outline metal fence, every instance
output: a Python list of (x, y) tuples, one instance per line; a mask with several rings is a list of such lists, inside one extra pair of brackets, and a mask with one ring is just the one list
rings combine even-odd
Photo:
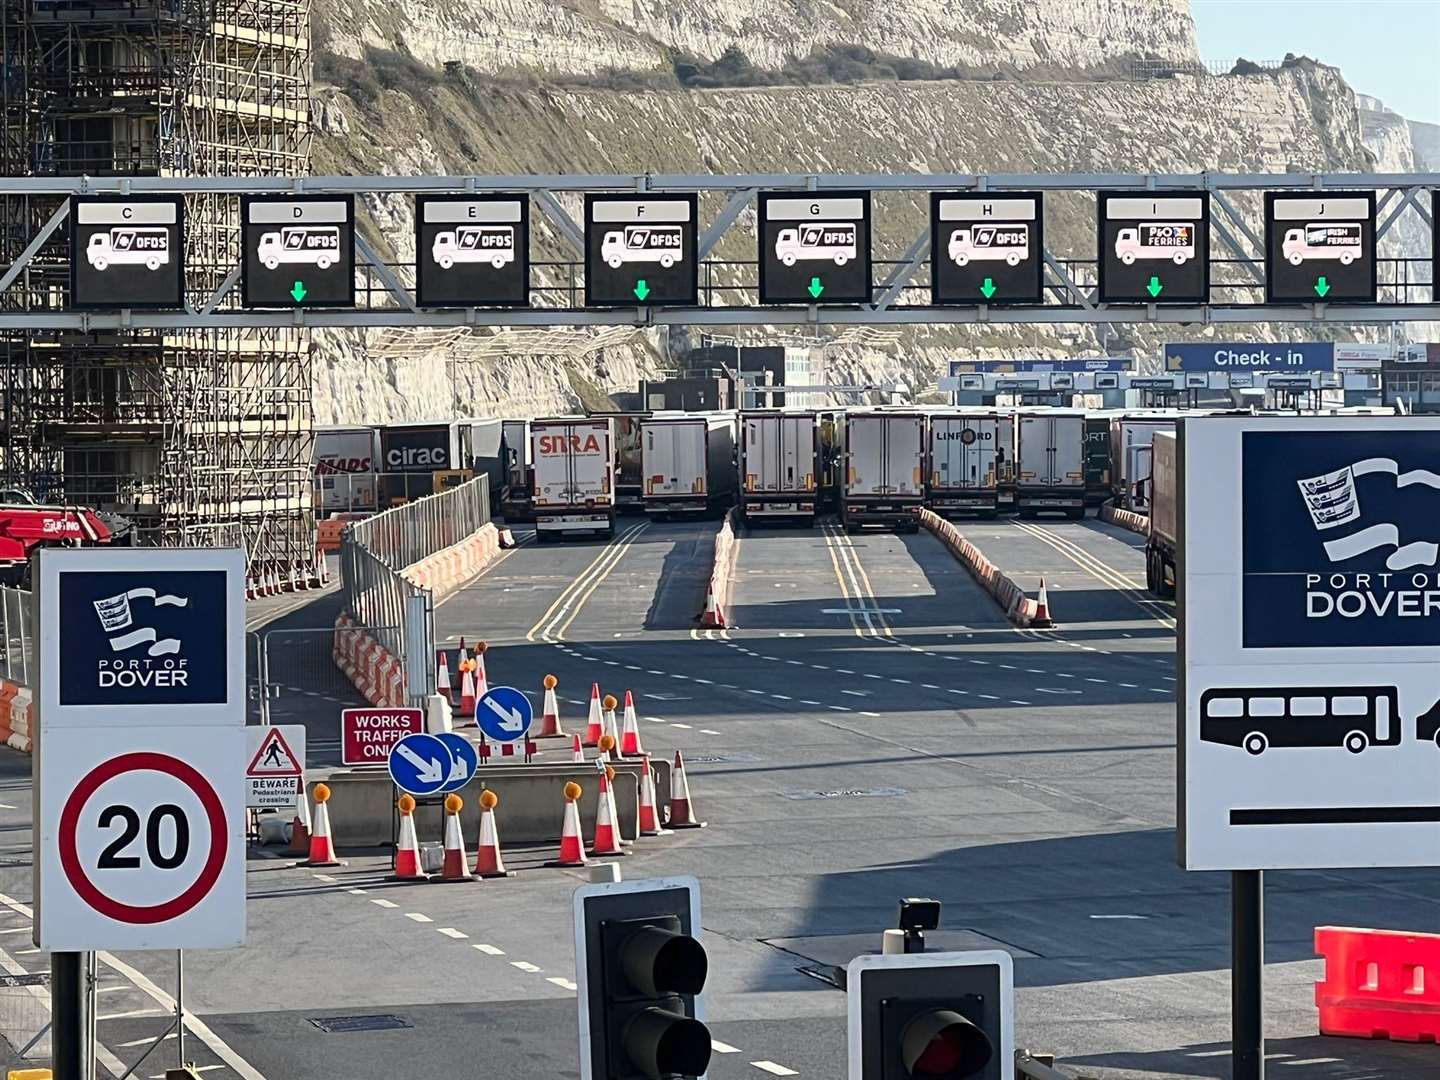
[(0, 629), (3, 633), (3, 652), (0, 656), (0, 677), (28, 686), (34, 662), (31, 629), (32, 593), (18, 588), (0, 587)]
[[(386, 511), (347, 527), (342, 539), (341, 568), (345, 609), (358, 626), (378, 628), (371, 631), (376, 640), (408, 669), (409, 645), (416, 645), (418, 655), (433, 655), (433, 601), (429, 590), (404, 579), (400, 570), (462, 541), (490, 521), (488, 477), (482, 476), (449, 490)], [(426, 693), (431, 671), (420, 672), (422, 681), (409, 680), (412, 696)], [(423, 619), (417, 618), (415, 600), (423, 599)], [(424, 648), (410, 638), (415, 634), (424, 634)]]

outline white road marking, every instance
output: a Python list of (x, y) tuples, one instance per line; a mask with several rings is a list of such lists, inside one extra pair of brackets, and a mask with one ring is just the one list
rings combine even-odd
[(722, 734), (720, 732), (710, 729), (700, 729), (700, 733), (715, 736)]
[(889, 681), (893, 683), (900, 684), (909, 685), (911, 684), (911, 680), (900, 678), (896, 678), (892, 677)]
[(473, 948), (487, 955), (494, 956), (502, 956), (506, 954), (500, 949), (492, 945), (486, 944), (473, 944)]
[(311, 875), (316, 879), (325, 883), (336, 883), (337, 879), (331, 876), (318, 873)]
[(370, 902), (383, 908), (396, 908), (398, 905), (386, 899), (380, 898), (373, 898)]
[(1107, 680), (1091, 677), (1089, 677), (1084, 680), (1090, 683), (1103, 684), (1108, 681)]
[(854, 675), (857, 673), (855, 671), (848, 669), (840, 668), (836, 668), (837, 673), (848, 675)]
[(864, 697), (869, 696), (869, 693), (847, 689), (842, 689), (841, 693), (846, 695)]
[[(152, 1036), (145, 1037), (121, 1043), (115, 1044), (117, 1048), (132, 1048), (156, 1042), (156, 1037)], [(170, 1032), (160, 1037), (160, 1041), (172, 1040), (178, 1037), (175, 1032)]]
[(468, 934), (454, 928), (444, 927), (446, 928), (437, 928), (437, 932), (453, 939), (459, 940), (468, 939)]
[(819, 706), (821, 702), (807, 699), (801, 699), (800, 703), (810, 706)]
[(781, 694), (772, 694), (771, 696), (776, 699), (788, 701), (793, 700), (790, 696)]
[[(561, 977), (547, 977), (546, 981), (551, 983), (561, 988), (572, 992), (577, 990), (577, 984), (571, 980)], [(714, 1047), (712, 1040), (712, 1050)]]
[(417, 912), (405, 913), (407, 918), (418, 923), (429, 923), (433, 921), (429, 916)]
[(922, 683), (921, 687), (930, 690), (936, 690), (941, 689), (938, 685), (926, 683)]
[(869, 711), (861, 711), (860, 715), (866, 716), (872, 718), (880, 718), (881, 714), (875, 712)]
[(951, 688), (946, 691), (952, 694), (966, 696), (969, 692), (965, 690), (953, 688)]
[(687, 724), (676, 722), (672, 722), (670, 726), (676, 728), (689, 730), (693, 726)]
[(762, 1060), (749, 1063), (754, 1067), (776, 1076), (792, 1076), (799, 1075), (797, 1071), (767, 1060)]
[(739, 1049), (726, 1043), (711, 1039), (711, 1048), (713, 1052), (722, 1054), (739, 1053)]
[(869, 673), (864, 673), (863, 676), (864, 678), (873, 679), (879, 680), (885, 678), (879, 674)]
[(1031, 704), (1027, 701), (1018, 700), (1012, 699), (1010, 702), (1011, 704), (1023, 706), (1027, 706)]
[(164, 1011), (157, 1008), (144, 1008), (110, 1014), (102, 1013), (97, 1015), (96, 1020), (103, 1021), (164, 1015)]
[(849, 707), (833, 705), (829, 705), (828, 708), (834, 711), (850, 712), (853, 711)]
[(1088, 917), (1093, 920), (1112, 920), (1141, 921), (1148, 920), (1148, 916), (1133, 914), (1093, 914)]
[(511, 966), (515, 967), (520, 970), (529, 973), (537, 973), (541, 971), (541, 968), (531, 963), (524, 961), (511, 961)]
[(650, 722), (662, 724), (666, 723), (667, 721), (661, 718), (655, 717), (647, 717), (646, 719)]
[(713, 685), (713, 681), (702, 678), (696, 677), (692, 680), (703, 685)]
[(354, 895), (367, 895), (368, 890), (360, 888), (347, 888), (347, 893)]
[(997, 701), (1001, 699), (997, 696), (988, 694), (981, 693), (977, 695), (984, 699), (988, 700)]
[(1138, 684), (1126, 683), (1119, 683), (1118, 685), (1123, 688), (1133, 689), (1138, 688)]

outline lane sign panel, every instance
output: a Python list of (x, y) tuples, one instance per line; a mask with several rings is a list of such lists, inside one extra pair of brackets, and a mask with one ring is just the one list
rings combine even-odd
[(1440, 582), (1435, 525), (1440, 504), (1440, 418), (1192, 418), (1180, 422), (1178, 479), (1182, 502), (1179, 609), (1184, 622), (1181, 635), (1179, 829), (1181, 865), (1194, 870), (1331, 868), (1434, 865), (1440, 841)]
[(390, 775), (396, 787), (415, 796), (427, 796), (445, 790), (456, 764), (455, 759), (445, 741), (433, 735), (421, 733), (408, 735), (395, 744), (387, 760)]
[(795, 193), (761, 192), (758, 197), (759, 243), (759, 296), (761, 305), (802, 304), (858, 304), (872, 301), (870, 215), (870, 192), (856, 192)]
[(486, 307), (526, 306), (529, 302), (528, 199), (525, 195), (419, 195), (416, 199), (416, 240), (417, 304), (422, 308), (479, 306)]
[(287, 808), (297, 805), (304, 785), (305, 729), (303, 725), (265, 726), (252, 726), (245, 728), (247, 738), (246, 765), (247, 806), (251, 808)]
[(181, 196), (72, 196), (70, 210), (71, 307), (76, 309), (157, 308), (179, 309), (184, 305), (184, 205)]
[(242, 727), (193, 729), (172, 727), (99, 729), (41, 755), (40, 875), (36, 920), (36, 945), (50, 950), (215, 948), (243, 944), (245, 927), (243, 754), (246, 740)]
[(1209, 197), (1207, 192), (1098, 192), (1099, 298), (1104, 303), (1206, 303), (1209, 296)]
[(932, 302), (936, 305), (979, 305), (1036, 304), (1042, 302), (1043, 246), (1042, 196), (1037, 193), (1007, 193), (1003, 196), (986, 193), (935, 193), (931, 195), (932, 256)]
[(512, 687), (498, 686), (492, 688), (480, 699), (476, 709), (476, 720), (482, 731), (493, 741), (504, 743), (523, 739), (533, 722), (533, 707), (524, 693)]
[(637, 195), (587, 194), (585, 200), (585, 303), (592, 307), (622, 307), (665, 305), (693, 306), (698, 302), (697, 195)]
[(1374, 302), (1377, 294), (1377, 266), (1375, 256), (1375, 192), (1267, 192), (1265, 198), (1266, 258), (1266, 294), (1268, 303), (1301, 302)]
[(408, 735), (424, 732), (424, 718), (422, 710), (415, 708), (352, 708), (341, 712), (341, 758), (344, 765), (385, 765), (396, 743)]
[(476, 747), (465, 736), (450, 732), (443, 732), (435, 736), (445, 744), (452, 756), (452, 763), (450, 771), (444, 784), (440, 790), (444, 792), (458, 791), (464, 787), (475, 774), (479, 765), (479, 757)]
[(241, 197), (243, 259), (242, 268), (242, 302), (247, 308), (354, 307), (354, 201), (352, 196), (301, 195), (284, 197), (245, 195)]

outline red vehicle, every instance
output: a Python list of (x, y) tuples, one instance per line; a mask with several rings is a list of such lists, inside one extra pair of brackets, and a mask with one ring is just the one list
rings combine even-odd
[(128, 544), (133, 542), (133, 523), (126, 518), (79, 506), (39, 505), (24, 491), (0, 490), (0, 583), (23, 586), (28, 581), (30, 556), (37, 548), (45, 546), (89, 546), (103, 544)]

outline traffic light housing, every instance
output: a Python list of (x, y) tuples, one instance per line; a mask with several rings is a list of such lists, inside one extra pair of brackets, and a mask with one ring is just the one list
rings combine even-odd
[(856, 957), (847, 968), (849, 1048), (849, 1080), (1014, 1080), (1013, 967), (1009, 953), (998, 951), (877, 955)]
[(700, 939), (699, 884), (693, 876), (585, 885), (575, 891), (576, 977), (579, 1019), (581, 1080), (703, 1080), (712, 1050), (709, 1032), (703, 1021), (703, 990), (709, 963)]

